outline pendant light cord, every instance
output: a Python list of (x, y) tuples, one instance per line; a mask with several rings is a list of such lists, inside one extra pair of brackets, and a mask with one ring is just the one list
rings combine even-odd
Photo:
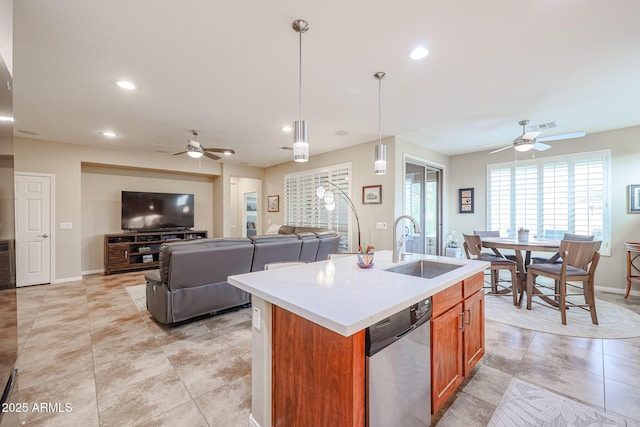
[(301, 124), (302, 122), (302, 34), (303, 30), (300, 30), (299, 33), (299, 120)]
[(381, 82), (382, 78), (380, 78), (378, 79), (379, 83), (379, 143), (381, 146)]

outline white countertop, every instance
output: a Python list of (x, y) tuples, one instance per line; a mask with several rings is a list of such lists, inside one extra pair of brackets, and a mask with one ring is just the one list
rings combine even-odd
[[(392, 263), (392, 251), (375, 251), (373, 268), (361, 269), (356, 264), (356, 255), (345, 256), (329, 260), (231, 276), (227, 279), (229, 283), (270, 303), (279, 306), (344, 336), (349, 336), (378, 322), (393, 314), (458, 282), (488, 268), (488, 262), (418, 254), (407, 254), (404, 261)], [(383, 270), (408, 262), (424, 259), (445, 263), (461, 265), (461, 267), (432, 279), (428, 279), (390, 272)]]

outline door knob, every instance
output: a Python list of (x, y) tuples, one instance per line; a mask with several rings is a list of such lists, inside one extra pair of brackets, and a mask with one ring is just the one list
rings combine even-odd
[(38, 235), (36, 236), (39, 237), (48, 238), (49, 236), (45, 233), (46, 234)]

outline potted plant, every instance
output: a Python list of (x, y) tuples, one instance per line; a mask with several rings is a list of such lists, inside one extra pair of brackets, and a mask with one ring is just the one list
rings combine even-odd
[(462, 253), (457, 240), (457, 233), (455, 229), (450, 233), (448, 234), (447, 238), (447, 242), (445, 250), (445, 254), (447, 257), (462, 258)]
[(373, 266), (374, 252), (375, 247), (370, 245), (363, 246), (362, 245), (358, 247), (358, 251), (357, 258), (358, 256), (357, 265), (362, 268), (369, 268)]
[(518, 241), (525, 242), (527, 242), (529, 239), (529, 230), (521, 227), (518, 231)]

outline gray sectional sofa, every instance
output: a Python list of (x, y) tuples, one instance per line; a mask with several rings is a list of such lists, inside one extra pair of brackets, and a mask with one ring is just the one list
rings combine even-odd
[(179, 322), (203, 315), (246, 305), (250, 302), (251, 295), (227, 283), (227, 277), (231, 275), (263, 270), (266, 263), (290, 261), (307, 261), (326, 260), (329, 254), (338, 251), (339, 236), (333, 230), (282, 226), (278, 234), (255, 236), (248, 238), (217, 238), (168, 243), (161, 245), (159, 269), (145, 273), (147, 309), (158, 322), (168, 324)]

